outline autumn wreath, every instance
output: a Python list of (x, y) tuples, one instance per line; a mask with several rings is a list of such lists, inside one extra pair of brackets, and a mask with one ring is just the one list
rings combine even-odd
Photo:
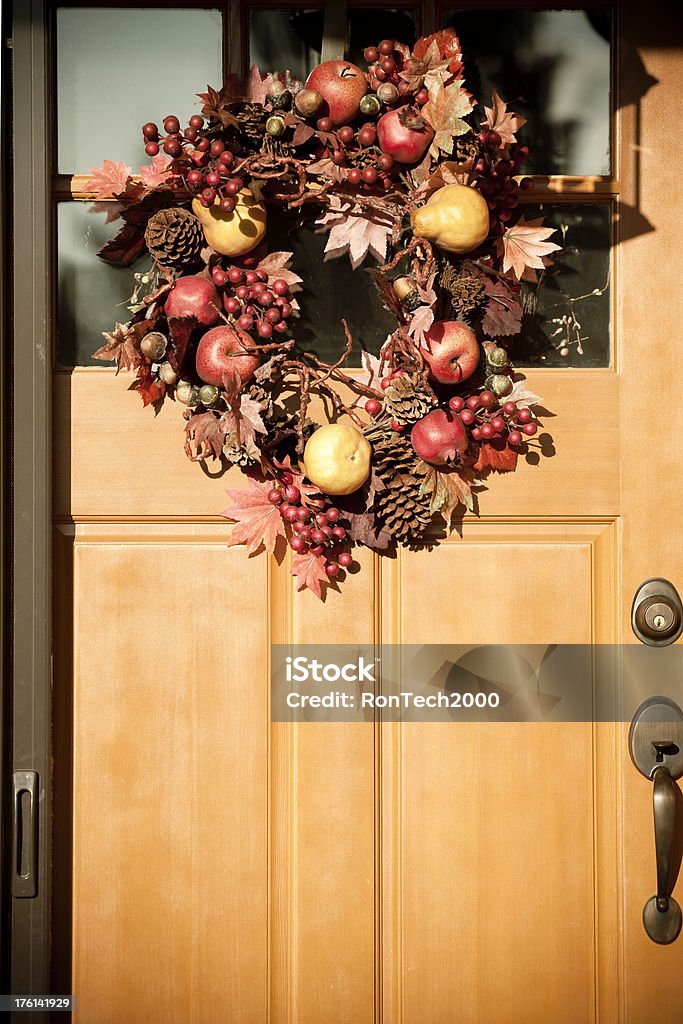
[[(521, 326), (520, 283), (548, 263), (551, 230), (520, 214), (520, 192), (532, 187), (531, 179), (518, 176), (529, 151), (514, 136), (523, 123), (496, 94), (482, 112), (465, 87), (458, 37), (451, 28), (407, 46), (388, 39), (366, 49), (367, 72), (346, 61), (324, 61), (303, 84), (286, 72), (263, 75), (253, 66), (248, 81), (201, 93), (202, 109), (183, 129), (176, 116), (143, 126), (144, 149), (153, 162), (136, 172), (107, 160), (86, 186), (101, 199), (113, 199), (124, 226), (98, 253), (110, 263), (127, 266), (147, 250), (154, 263), (149, 270), (137, 273), (129, 323), (117, 324), (95, 355), (137, 375), (132, 387), (155, 409), (169, 396), (184, 405), (185, 450), (192, 461), (219, 460), (241, 466), (248, 477), (247, 488), (228, 491), (235, 503), (223, 514), (235, 523), (230, 543), (284, 555), (287, 541), (299, 590), (306, 586), (320, 597), (345, 576), (356, 543), (381, 551), (435, 540), (435, 514), (450, 528), (474, 502), (487, 473), (515, 469), (519, 451), (536, 442), (538, 400), (509, 362), (511, 341)], [(364, 352), (362, 372), (347, 369), (353, 341), (345, 322), (343, 351), (333, 364), (299, 348), (292, 334), (301, 279), (291, 268), (291, 252), (268, 252), (267, 210), (274, 205), (314, 212), (319, 230), (327, 233), (326, 256), (349, 255), (355, 268), (370, 254), (381, 264), (373, 273), (383, 303), (398, 323), (375, 357)], [(323, 400), (332, 421), (320, 426), (309, 418), (313, 395)]]

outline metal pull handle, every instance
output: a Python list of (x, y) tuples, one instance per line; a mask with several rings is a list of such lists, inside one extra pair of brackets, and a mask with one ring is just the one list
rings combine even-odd
[(667, 914), (670, 904), (669, 887), (674, 839), (676, 799), (676, 786), (667, 768), (663, 766), (656, 769), (653, 776), (654, 783), (653, 804), (657, 874), (657, 893), (654, 897), (657, 911), (662, 914)]
[(13, 896), (20, 898), (32, 898), (37, 896), (38, 820), (38, 773), (34, 771), (14, 771), (13, 776), (12, 866), (11, 892)]
[(681, 930), (682, 920), (681, 908), (670, 893), (676, 879), (672, 879), (676, 817), (676, 803), (678, 792), (675, 780), (683, 775), (683, 710), (668, 697), (652, 697), (642, 703), (634, 715), (629, 735), (629, 750), (634, 764), (645, 777), (653, 782), (653, 805), (657, 878), (657, 892), (646, 903), (643, 912), (643, 923), (648, 936), (656, 943), (669, 944), (677, 938)]

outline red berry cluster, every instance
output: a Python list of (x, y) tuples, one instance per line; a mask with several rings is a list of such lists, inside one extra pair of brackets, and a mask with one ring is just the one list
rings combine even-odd
[(395, 87), (399, 96), (404, 98), (413, 97), (421, 105), (427, 102), (428, 96), (427, 90), (423, 88), (417, 92), (400, 76), (404, 61), (403, 55), (396, 47), (395, 40), (385, 39), (376, 46), (367, 47), (364, 51), (364, 58), (368, 65), (368, 70), (370, 77), (370, 87), (376, 94), (383, 84), (389, 84)]
[[(293, 312), (289, 287), (284, 279), (276, 279), (268, 285), (268, 275), (262, 271), (232, 265), (225, 269), (218, 265), (212, 268), (213, 284), (222, 292), (224, 308), (229, 317), (245, 332), (255, 332), (259, 339), (269, 340), (275, 332), (281, 335), (288, 331), (288, 321)], [(254, 258), (243, 261), (247, 263), (256, 263)]]
[(478, 177), (478, 186), (481, 193), (487, 201), (490, 212), (490, 226), (492, 233), (499, 233), (503, 230), (502, 226), (510, 220), (514, 210), (519, 204), (519, 190), (526, 191), (533, 188), (533, 180), (529, 177), (522, 178), (519, 184), (515, 179), (528, 156), (529, 150), (525, 145), (514, 146), (511, 150), (509, 156), (500, 156), (501, 138), (498, 132), (489, 130), (479, 133), (479, 140), (485, 148), (474, 166), (474, 172)]
[(179, 120), (174, 114), (165, 118), (163, 124), (166, 135), (162, 137), (156, 124), (150, 122), (144, 125), (142, 131), (146, 143), (144, 152), (155, 157), (159, 152), (161, 141), (163, 151), (175, 160), (182, 156), (192, 163), (193, 167), (187, 174), (186, 183), (191, 193), (201, 193), (201, 204), (210, 208), (219, 197), (221, 210), (225, 213), (233, 212), (236, 205), (235, 197), (245, 186), (243, 179), (230, 173), (235, 163), (235, 153), (220, 139), (211, 140), (201, 133), (204, 123), (203, 116), (193, 115), (189, 120), (188, 127), (181, 131)]
[(342, 568), (347, 568), (354, 562), (350, 551), (344, 549), (344, 543), (348, 542), (347, 530), (338, 523), (342, 515), (341, 510), (335, 506), (316, 512), (302, 504), (300, 489), (295, 485), (293, 475), (286, 471), (280, 474), (280, 483), (272, 488), (268, 493), (268, 500), (278, 508), (284, 522), (291, 526), (292, 532), (289, 543), (293, 551), (300, 554), (310, 553), (316, 556), (325, 556), (325, 572), (331, 578), (337, 575)]
[[(330, 145), (321, 145), (316, 153), (317, 158), (330, 157), (337, 166), (351, 166), (347, 176), (348, 182), (353, 185), (380, 186), (388, 188), (391, 182), (391, 172), (394, 168), (394, 161), (392, 157), (383, 153), (376, 144), (377, 134), (375, 125), (371, 122), (365, 122), (358, 129), (346, 124), (336, 130), (334, 143)], [(320, 132), (331, 132), (333, 128), (331, 120), (327, 117), (318, 119), (317, 127)]]
[(449, 406), (452, 412), (458, 415), (463, 425), (468, 428), (473, 441), (488, 441), (497, 438), (506, 438), (508, 443), (515, 446), (521, 443), (525, 435), (531, 437), (537, 433), (537, 425), (533, 421), (533, 415), (528, 408), (518, 408), (514, 401), (506, 401), (501, 405), (495, 395), (490, 391), (484, 391), (477, 395), (473, 395), (465, 399), (456, 395), (450, 399)]

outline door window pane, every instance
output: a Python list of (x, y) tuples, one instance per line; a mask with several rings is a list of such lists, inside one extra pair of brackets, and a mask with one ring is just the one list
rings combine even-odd
[(104, 215), (89, 212), (91, 204), (81, 202), (59, 203), (57, 210), (58, 276), (56, 361), (62, 367), (95, 365), (101, 367), (110, 365), (92, 359), (92, 353), (103, 344), (102, 332), (111, 330), (115, 322), (126, 323), (132, 315), (127, 306), (135, 284), (133, 273), (152, 268), (152, 260), (146, 253), (130, 268), (116, 268), (96, 257), (97, 250), (121, 229), (121, 219), (106, 225)]
[(611, 209), (608, 203), (524, 205), (525, 218), (543, 217), (545, 225), (557, 229), (551, 239), (562, 246), (562, 251), (553, 253), (554, 264), (542, 273), (538, 286), (523, 285), (522, 304), (525, 311), (521, 336), (515, 339), (513, 359), (517, 366), (535, 366), (606, 367), (610, 365), (610, 275)]
[(222, 84), (222, 17), (218, 10), (83, 8), (60, 8), (57, 13), (57, 148), (59, 173), (72, 174), (100, 165), (105, 158), (126, 163), (135, 168), (150, 161), (144, 152), (140, 127), (149, 120), (160, 123), (171, 112), (184, 121), (198, 109), (196, 95), (208, 85)]
[(468, 88), (483, 104), (490, 106), (491, 94), (494, 88), (514, 111), (528, 118), (520, 137), (530, 148), (530, 158), (524, 169), (529, 174), (590, 176), (610, 174), (610, 154), (611, 14), (603, 10), (567, 11), (446, 10), (445, 24), (453, 26), (458, 33), (463, 50)]
[[(290, 70), (297, 79), (304, 81), (321, 59), (324, 15), (322, 10), (268, 9), (251, 10), (249, 21), (249, 39), (250, 63), (256, 63), (262, 72)], [(393, 38), (412, 46), (415, 40), (415, 10), (403, 10), (364, 8), (360, 10), (351, 9), (348, 13), (347, 59), (364, 68), (363, 50), (366, 46), (376, 44), (384, 38)]]

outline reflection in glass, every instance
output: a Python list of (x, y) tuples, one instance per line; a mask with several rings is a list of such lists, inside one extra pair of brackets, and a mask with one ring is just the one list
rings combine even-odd
[(562, 251), (553, 253), (554, 264), (540, 275), (539, 285), (523, 285), (521, 300), (524, 310), (522, 335), (515, 339), (514, 360), (518, 366), (539, 366), (606, 367), (610, 365), (610, 267), (611, 211), (608, 203), (524, 205), (525, 218), (543, 217), (545, 225), (557, 228), (551, 240), (562, 246)]
[(115, 268), (96, 257), (97, 250), (121, 229), (121, 220), (105, 225), (105, 214), (90, 213), (91, 204), (79, 202), (58, 204), (57, 210), (58, 278), (56, 363), (63, 367), (94, 365), (105, 367), (111, 364), (92, 359), (92, 353), (103, 344), (102, 331), (111, 331), (115, 322), (127, 323), (131, 315), (127, 305), (135, 284), (132, 274), (152, 267), (152, 260), (147, 254), (130, 268)]
[[(290, 70), (294, 77), (303, 82), (321, 59), (324, 14), (322, 10), (286, 10), (269, 8), (250, 11), (249, 36), (250, 63), (256, 63), (262, 72), (277, 70)], [(396, 38), (411, 46), (415, 40), (415, 13), (411, 10), (400, 10), (364, 8), (360, 10), (351, 9), (348, 14), (347, 59), (365, 68), (362, 49), (387, 37)]]
[(197, 109), (195, 94), (205, 89), (207, 84), (222, 84), (222, 18), (219, 11), (199, 9), (121, 9), (101, 8), (62, 8), (57, 11), (57, 145), (59, 173), (78, 173), (100, 165), (105, 158), (123, 162), (135, 168), (150, 161), (142, 145), (141, 126), (151, 120), (159, 124), (171, 112), (185, 122)]
[(490, 105), (491, 94), (494, 87), (514, 111), (528, 118), (520, 139), (530, 146), (530, 158), (525, 167), (526, 173), (589, 176), (610, 174), (610, 58), (611, 16), (607, 10), (579, 11), (450, 10), (445, 12), (445, 24), (454, 26), (459, 35), (463, 50), (468, 88), (486, 105)]

